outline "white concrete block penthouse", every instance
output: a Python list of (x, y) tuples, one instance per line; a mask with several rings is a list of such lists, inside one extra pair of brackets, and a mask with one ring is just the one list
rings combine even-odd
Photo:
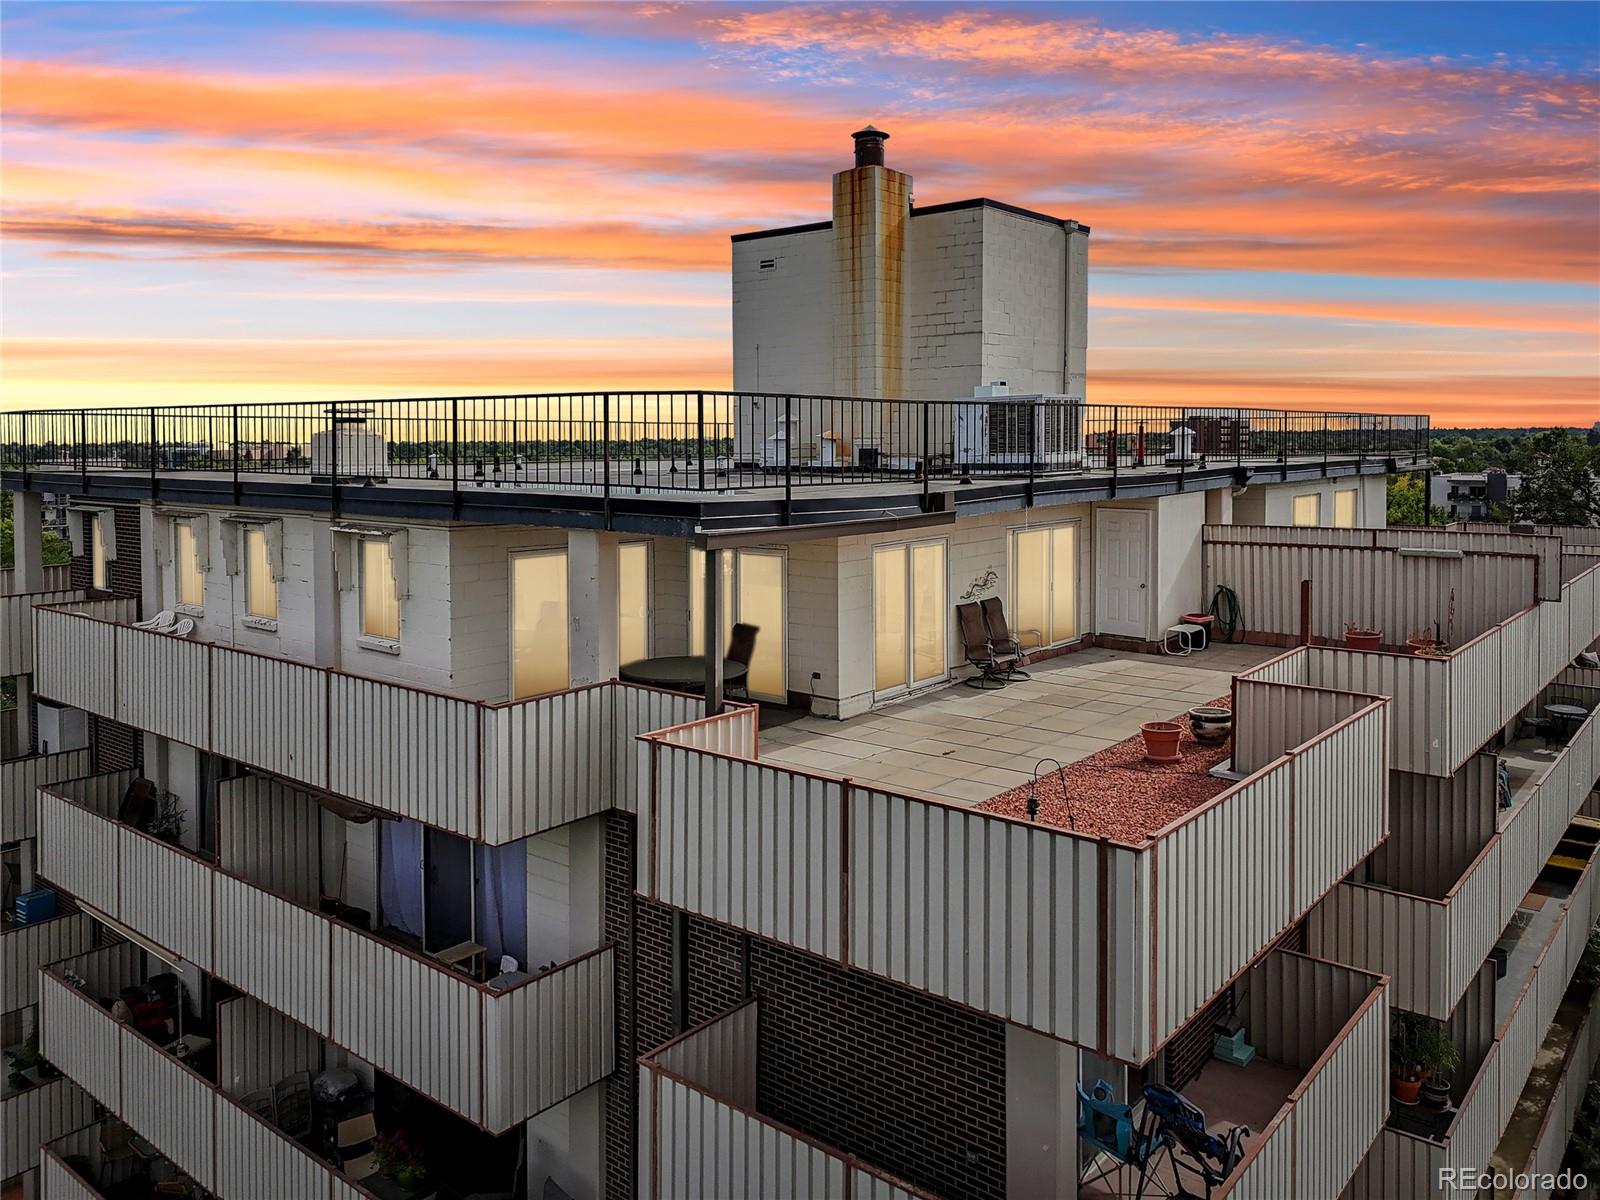
[[(210, 1196), (247, 1200), (1113, 1197), (1179, 1194), (1309, 1200), (1456, 1195), (1440, 1167), (1536, 1180), (1560, 1160), (1599, 1042), (1584, 955), (1599, 903), (1592, 865), (1600, 673), (1582, 657), (1600, 634), (1600, 530), (1384, 527), (1385, 474), (1428, 469), (1425, 417), (1090, 404), (1082, 382), (1088, 228), (986, 199), (918, 209), (876, 130), (862, 130), (825, 223), (734, 238), (734, 389), (12, 413), (0, 416), (0, 481), (12, 500), (16, 554), (0, 589), (0, 667), (16, 703), (3, 717), (5, 1197)], [(70, 504), (71, 562), (44, 564), (42, 494)]]

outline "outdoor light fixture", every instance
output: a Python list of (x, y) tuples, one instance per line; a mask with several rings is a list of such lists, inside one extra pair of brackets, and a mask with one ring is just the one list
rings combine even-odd
[(1075, 831), (1076, 825), (1070, 799), (1067, 794), (1063, 766), (1059, 761), (1052, 758), (1042, 758), (1034, 765), (1032, 781), (1026, 801), (1028, 819), (1037, 822), (1039, 809), (1038, 785), (1041, 768), (1047, 763), (1053, 764), (1060, 780), (1063, 800), (1066, 805), (1069, 828)]

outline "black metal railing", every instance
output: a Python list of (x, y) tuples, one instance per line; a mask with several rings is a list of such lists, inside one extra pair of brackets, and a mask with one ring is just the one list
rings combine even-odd
[(1428, 455), (1428, 417), (1415, 415), (1300, 412), (1251, 408), (1087, 404), (1048, 396), (921, 402), (722, 391), (661, 391), (13, 412), (0, 415), (0, 469), (15, 473), (81, 473), (121, 472), (149, 474), (197, 472), (232, 476), (295, 475), (332, 484), (406, 479), (453, 488), (522, 487), (592, 491), (728, 491), (842, 484), (962, 481), (1216, 466), (1391, 458), (1414, 464)]

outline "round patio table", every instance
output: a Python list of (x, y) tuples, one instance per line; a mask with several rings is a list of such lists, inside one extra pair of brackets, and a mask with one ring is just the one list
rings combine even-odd
[[(704, 690), (705, 676), (705, 659), (694, 655), (668, 655), (636, 660), (619, 666), (619, 676), (623, 681), (679, 691), (700, 692)], [(748, 673), (748, 665), (724, 659), (723, 664), (724, 686), (742, 684)]]
[(1562, 732), (1569, 737), (1576, 731), (1576, 726), (1589, 716), (1588, 710), (1579, 705), (1567, 703), (1552, 703), (1544, 706), (1544, 711), (1558, 722)]

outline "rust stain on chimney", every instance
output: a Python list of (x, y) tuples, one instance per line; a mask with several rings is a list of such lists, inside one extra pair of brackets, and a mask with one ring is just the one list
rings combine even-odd
[(910, 177), (883, 166), (883, 143), (889, 135), (870, 126), (854, 134), (856, 166), (834, 176), (835, 322), (835, 380), (837, 390), (845, 394), (877, 398), (900, 398), (902, 386), (903, 328), (903, 269)]

